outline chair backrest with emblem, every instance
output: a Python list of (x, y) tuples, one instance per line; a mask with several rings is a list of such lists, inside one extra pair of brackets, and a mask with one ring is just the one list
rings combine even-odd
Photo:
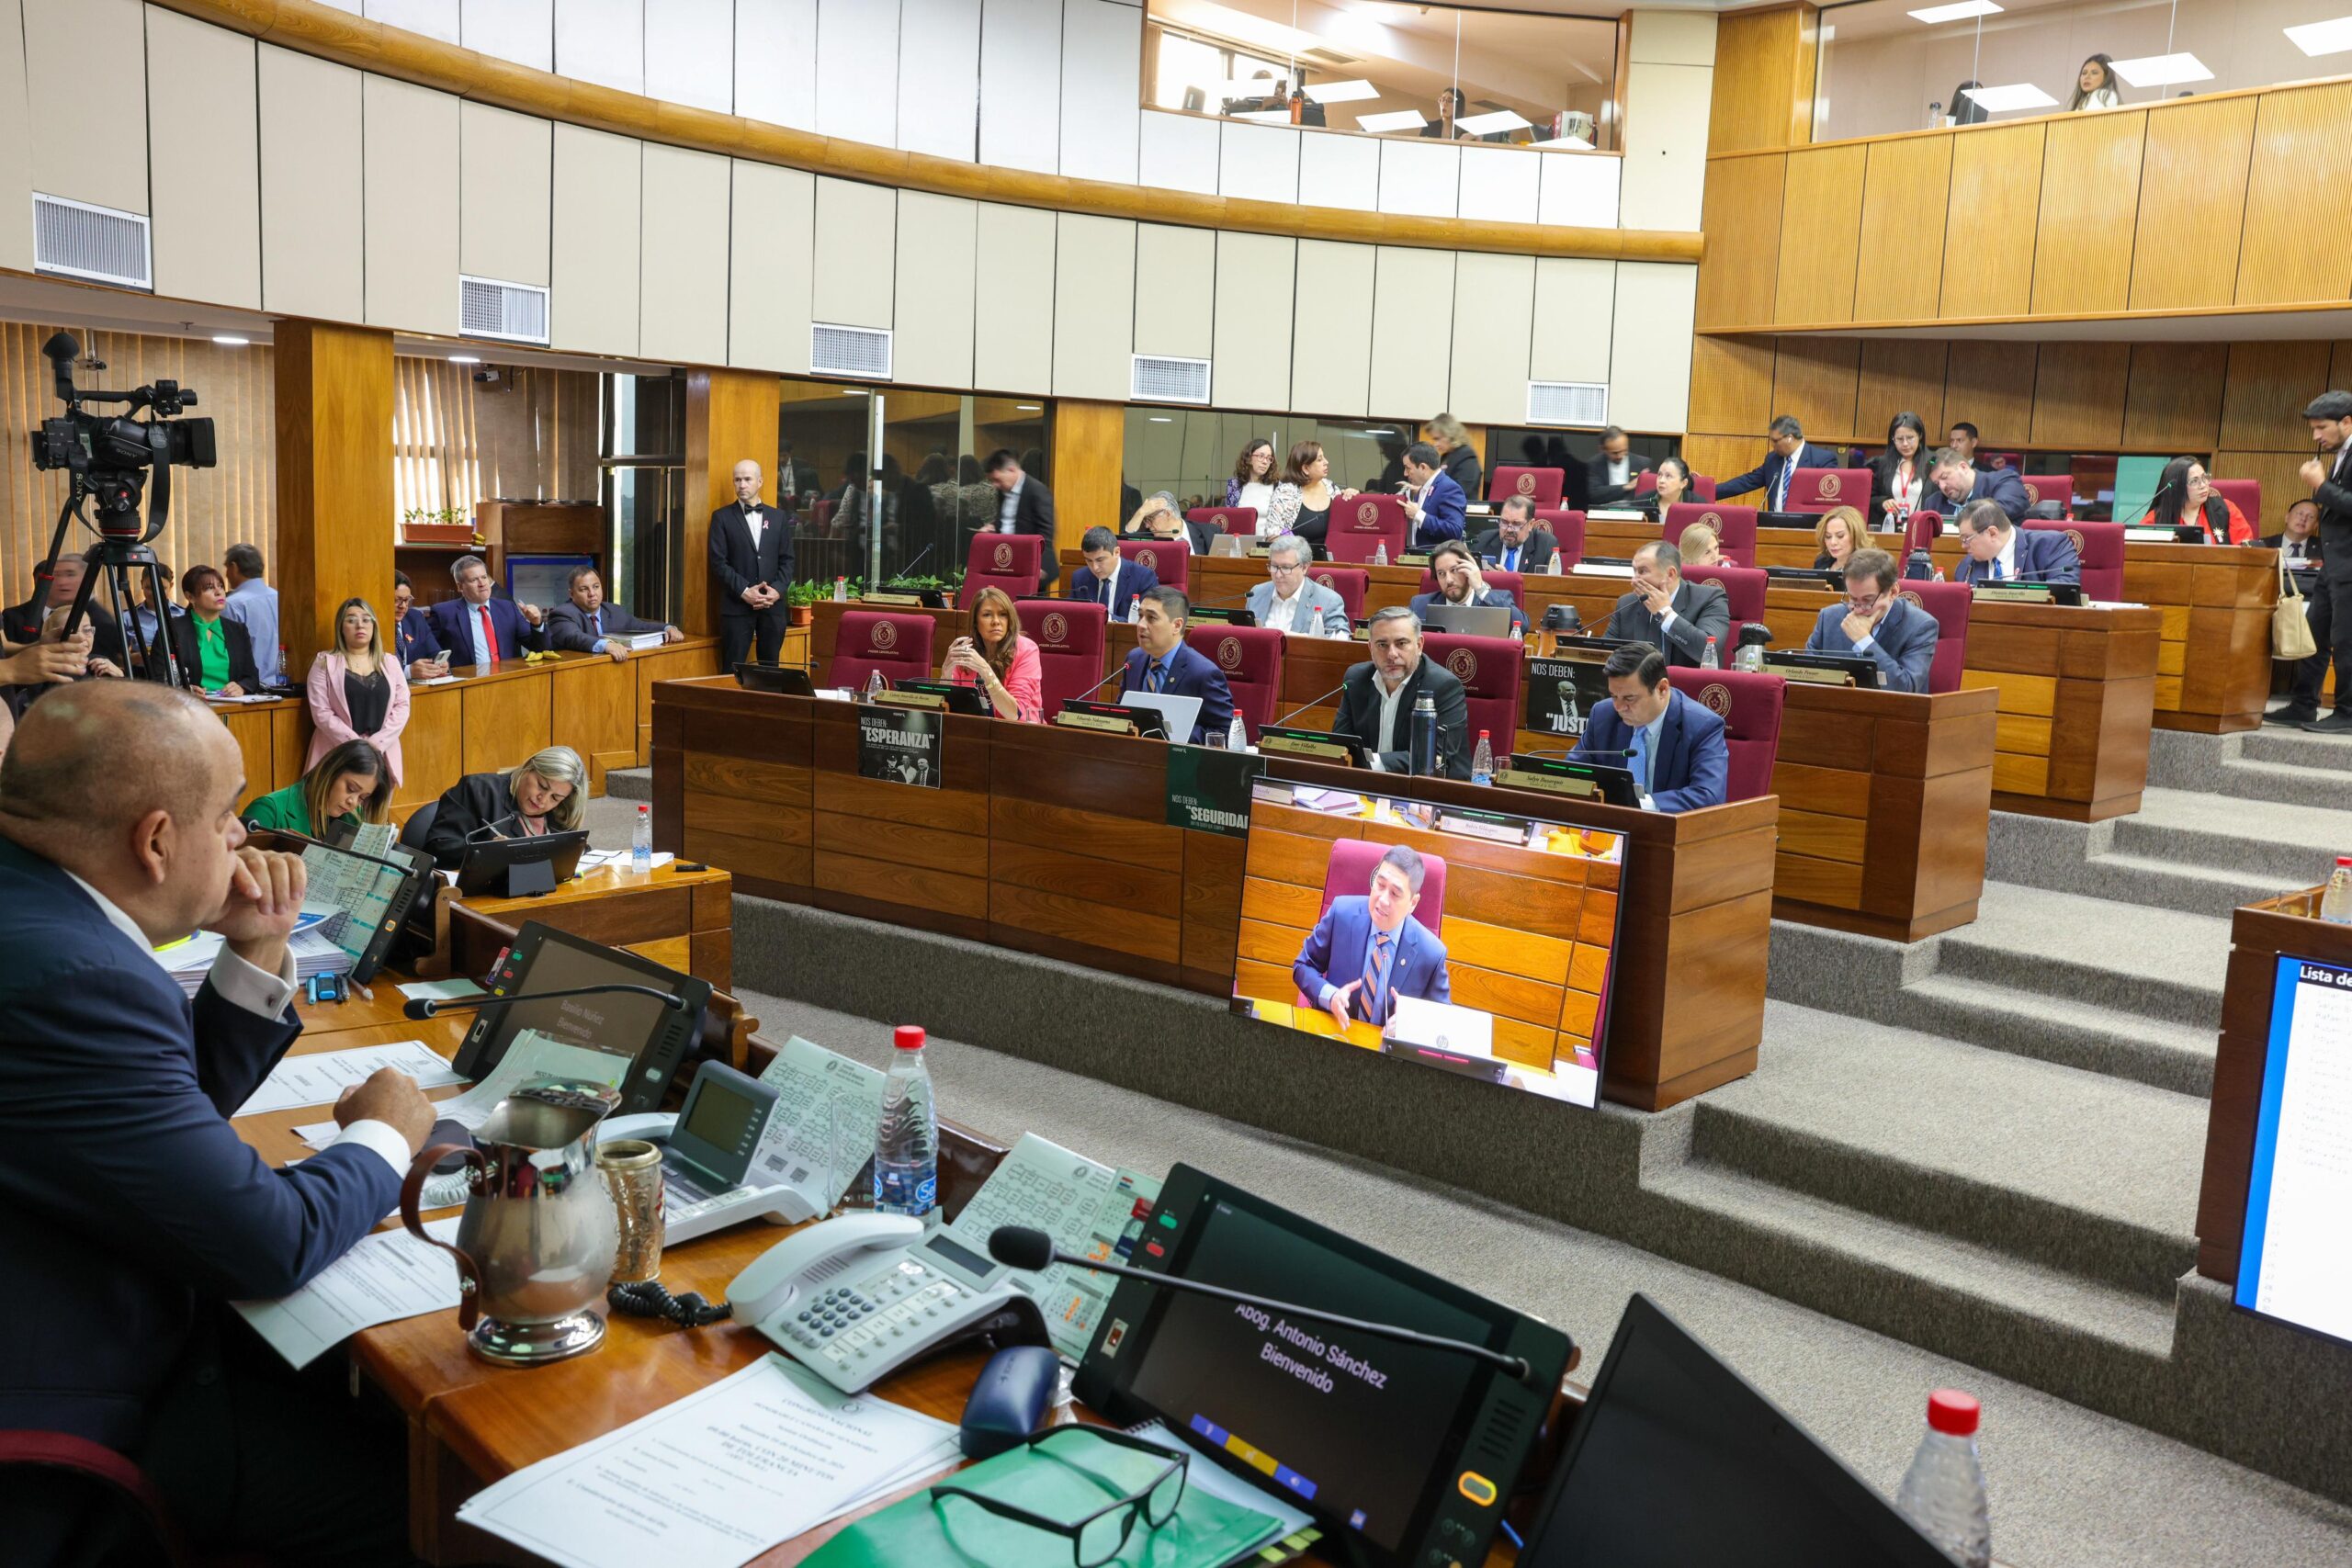
[(2050, 522), (2029, 519), (2019, 525), (2028, 530), (2065, 534), (2073, 542), (2080, 567), (2080, 586), (2086, 598), (2109, 602), (2122, 600), (2125, 546), (2124, 525), (2117, 523), (2076, 522)]
[(831, 653), (821, 685), (862, 690), (871, 673), (878, 670), (888, 682), (931, 678), (934, 670), (932, 649), (935, 622), (928, 614), (853, 611), (841, 615)]
[(967, 550), (965, 579), (958, 591), (957, 606), (967, 610), (982, 587), (996, 586), (1016, 600), (1036, 592), (1041, 570), (1043, 539), (1035, 535), (1008, 535), (987, 531), (974, 536)]
[(1716, 533), (1723, 558), (1734, 566), (1757, 567), (1758, 513), (1754, 507), (1702, 502), (1675, 504), (1668, 508), (1661, 527), (1661, 536), (1667, 543), (1679, 546), (1682, 533), (1694, 523), (1704, 523)]
[(1334, 562), (1360, 564), (1372, 561), (1379, 546), (1385, 545), (1388, 560), (1395, 565), (1406, 551), (1409, 525), (1401, 503), (1396, 496), (1365, 493), (1345, 500), (1334, 500), (1330, 510), (1324, 551)]
[(1561, 468), (1512, 466), (1502, 466), (1495, 468), (1490, 477), (1487, 501), (1497, 503), (1514, 495), (1531, 497), (1538, 508), (1557, 508), (1560, 504), (1565, 486), (1565, 474)]
[(1039, 649), (1044, 718), (1049, 721), (1059, 712), (1066, 699), (1083, 696), (1105, 678), (1103, 654), (1107, 608), (1099, 603), (1054, 600), (1027, 600), (1015, 602), (1023, 633), (1030, 637)]
[(1899, 596), (1933, 615), (1939, 625), (1939, 639), (1930, 670), (1929, 694), (1958, 691), (1965, 665), (1966, 646), (1973, 592), (1969, 585), (1954, 581), (1904, 581), (1897, 583)]
[(1188, 510), (1184, 514), (1189, 522), (1212, 525), (1227, 535), (1241, 536), (1255, 536), (1258, 514), (1256, 508), (1216, 506)]
[(1787, 497), (1787, 511), (1825, 513), (1839, 506), (1851, 506), (1868, 515), (1872, 478), (1868, 468), (1798, 468), (1791, 478)]
[(1785, 678), (1773, 674), (1724, 669), (1675, 671), (1671, 678), (1678, 689), (1724, 721), (1728, 751), (1726, 803), (1759, 797), (1773, 793), (1772, 780), (1786, 687)]
[(1128, 560), (1140, 560), (1151, 570), (1160, 584), (1189, 592), (1188, 580), (1189, 548), (1184, 540), (1134, 539), (1122, 541), (1118, 547), (1122, 556)]
[(1188, 626), (1184, 639), (1193, 649), (1215, 664), (1225, 678), (1236, 709), (1242, 716), (1248, 734), (1254, 744), (1261, 727), (1273, 717), (1282, 688), (1284, 634), (1270, 628), (1237, 626), (1210, 623)]
[[(1716, 583), (1725, 591), (1728, 610), (1734, 624), (1731, 639), (1736, 648), (1740, 624), (1764, 621), (1769, 576), (1761, 568), (1685, 566), (1682, 573), (1689, 581)], [(1731, 649), (1721, 648), (1718, 654), (1728, 663)]]
[(1521, 706), (1521, 676), (1524, 645), (1520, 639), (1483, 637), (1432, 632), (1424, 637), (1423, 658), (1437, 661), (1464, 683), (1469, 714), (1465, 747), (1474, 748), (1479, 731), (1486, 730), (1498, 761), (1514, 748)]
[(1585, 512), (1575, 509), (1554, 508), (1537, 510), (1534, 515), (1537, 527), (1550, 533), (1554, 538), (1560, 570), (1564, 572), (1582, 560), (1585, 549), (1587, 519)]
[(2070, 475), (2027, 475), (2020, 473), (2019, 478), (2027, 494), (2030, 508), (2054, 504), (2057, 510), (2054, 520), (2071, 517), (2074, 485)]
[(1317, 562), (1309, 569), (1308, 575), (1312, 581), (1330, 589), (1340, 596), (1351, 626), (1363, 617), (1363, 606), (1368, 582), (1368, 574), (1362, 569), (1333, 566)]

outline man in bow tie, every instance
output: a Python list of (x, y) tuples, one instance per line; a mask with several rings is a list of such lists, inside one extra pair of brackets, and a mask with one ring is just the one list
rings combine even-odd
[(787, 619), (785, 602), (793, 576), (793, 525), (781, 511), (762, 502), (763, 470), (758, 462), (744, 458), (732, 469), (736, 502), (713, 513), (708, 536), (708, 558), (716, 586), (724, 667), (730, 670), (748, 660), (756, 646), (757, 661), (773, 666), (778, 660)]

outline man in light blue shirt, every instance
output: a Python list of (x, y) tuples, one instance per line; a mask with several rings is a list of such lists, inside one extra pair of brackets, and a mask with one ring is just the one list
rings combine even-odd
[(282, 666), (278, 593), (264, 581), (264, 559), (258, 548), (250, 543), (232, 544), (223, 556), (223, 576), (231, 591), (221, 614), (245, 626), (251, 639), (256, 672), (263, 686), (279, 686), (285, 684)]

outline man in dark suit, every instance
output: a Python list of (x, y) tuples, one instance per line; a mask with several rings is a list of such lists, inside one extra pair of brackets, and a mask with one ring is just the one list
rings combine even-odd
[(1432, 770), (1439, 775), (1463, 780), (1469, 779), (1471, 758), (1466, 694), (1459, 678), (1424, 655), (1419, 618), (1404, 606), (1389, 606), (1374, 615), (1366, 633), (1371, 660), (1350, 667), (1345, 678), (1333, 732), (1357, 741), (1370, 757), (1376, 770), (1404, 773), (1413, 773), (1411, 751), (1412, 716), (1419, 697), (1431, 697), (1438, 721)]
[(449, 658), (439, 643), (425, 610), (414, 604), (413, 583), (404, 572), (396, 570), (393, 595), (393, 625), (390, 634), (396, 657), (412, 680), (431, 679), (447, 672)]
[(1216, 664), (1185, 644), (1184, 632), (1189, 617), (1189, 601), (1179, 590), (1163, 585), (1153, 588), (1136, 603), (1136, 648), (1126, 655), (1121, 691), (1200, 697), (1202, 705), (1188, 741), (1202, 745), (1204, 735), (1227, 736), (1233, 715), (1233, 705), (1226, 679)]
[(1300, 948), (1292, 971), (1298, 991), (1329, 1013), (1343, 1033), (1351, 1020), (1385, 1025), (1400, 995), (1450, 1003), (1450, 978), (1444, 944), (1432, 931), (1412, 917), (1420, 897), (1426, 870), (1419, 853), (1407, 845), (1391, 846), (1374, 869), (1367, 895), (1335, 897)]
[(1931, 472), (1933, 482), (1923, 494), (1921, 506), (1948, 517), (1956, 516), (1963, 507), (1975, 501), (1989, 501), (1998, 505), (2013, 525), (2023, 519), (2031, 501), (2021, 478), (2012, 469), (1979, 469), (1961, 454), (1947, 447), (1933, 455)]
[(1667, 662), (1655, 649), (1630, 646), (1613, 650), (1604, 665), (1611, 702), (1596, 707), (1571, 758), (1624, 766), (1632, 773), (1644, 809), (1673, 813), (1723, 804), (1726, 796), (1729, 747), (1723, 719), (1669, 686)]
[(2317, 695), (2329, 661), (2335, 673), (2336, 705), (2325, 719), (2312, 719), (2309, 727), (2324, 733), (2352, 732), (2352, 392), (2330, 389), (2307, 406), (2306, 416), (2319, 455), (2302, 465), (2299, 477), (2312, 488), (2318, 513), (2318, 534), (2323, 558), (2319, 584), (2308, 615), (2320, 648), (2298, 671), (2289, 712), (2301, 701), (2316, 712)]
[(2071, 538), (2062, 531), (2018, 529), (1997, 502), (1981, 500), (1970, 502), (1959, 512), (1956, 526), (1963, 551), (1952, 579), (1962, 583), (2011, 581), (2079, 583), (2080, 562)]
[(1645, 643), (1659, 649), (1672, 666), (1700, 666), (1709, 639), (1714, 639), (1719, 661), (1727, 661), (1731, 622), (1727, 595), (1720, 584), (1685, 581), (1680, 573), (1680, 550), (1660, 539), (1643, 546), (1633, 558), (1634, 590), (1620, 598), (1602, 634), (1608, 637)]
[(492, 583), (487, 566), (480, 558), (469, 555), (460, 558), (451, 571), (460, 597), (433, 604), (427, 617), (436, 642), (449, 652), (454, 663), (481, 666), (519, 659), (524, 651), (544, 648), (543, 612), (537, 606), (492, 597)]
[(1621, 428), (1611, 424), (1601, 434), (1599, 454), (1587, 464), (1587, 505), (1594, 509), (1630, 506), (1639, 474), (1655, 469), (1650, 457), (1630, 454), (1630, 436)]
[(1413, 614), (1426, 621), (1430, 608), (1444, 604), (1473, 608), (1496, 608), (1510, 611), (1511, 637), (1526, 636), (1527, 617), (1509, 593), (1486, 587), (1477, 562), (1469, 547), (1457, 539), (1444, 541), (1431, 553), (1430, 569), (1438, 582), (1437, 591), (1415, 595), (1410, 602)]
[[(297, 1377), (226, 1308), (230, 1301), (282, 1297), (315, 1278), (383, 1219), (435, 1119), (432, 1106), (405, 1074), (380, 1070), (333, 1108), (336, 1141), (299, 1163), (270, 1169), (228, 1120), (264, 1081), (299, 1033), (289, 938), (306, 886), (300, 858), (248, 846), (233, 808), (245, 793), (240, 751), (226, 729), (194, 698), (152, 683), (104, 681), (57, 690), (28, 714), (0, 765), (0, 938), (13, 960), (0, 971), (0, 1255), (9, 1258), (9, 1290), (0, 1293), (0, 1427), (54, 1430), (104, 1445), (139, 1461), (198, 1549), (294, 1562), (407, 1562), (403, 1445), (397, 1426), (356, 1419), (334, 1367), (325, 1384)], [(84, 1495), (20, 1469), (0, 1474), (0, 1517), (10, 1520), (9, 1561), (49, 1562), (59, 1534), (88, 1529), (71, 1510)], [(224, 942), (192, 1006), (151, 949), (203, 927)]]
[(1865, 547), (1850, 555), (1845, 568), (1847, 603), (1823, 608), (1806, 643), (1806, 651), (1871, 658), (1878, 667), (1883, 688), (1920, 694), (1928, 692), (1931, 669), (1939, 637), (1939, 625), (1932, 614), (1903, 599), (1895, 591), (1898, 574), (1894, 558), (1884, 550)]
[(1110, 529), (1098, 525), (1088, 529), (1081, 538), (1081, 549), (1087, 570), (1075, 572), (1067, 596), (1076, 602), (1105, 604), (1108, 617), (1114, 622), (1130, 619), (1137, 598), (1160, 585), (1150, 567), (1140, 560), (1125, 560)]
[(1459, 485), (1442, 468), (1442, 457), (1432, 444), (1418, 441), (1408, 448), (1404, 460), (1405, 479), (1408, 488), (1402, 499), (1404, 509), (1414, 526), (1413, 549), (1425, 552), (1448, 538), (1460, 539), (1465, 535), (1466, 498)]
[(1552, 533), (1534, 525), (1534, 502), (1530, 497), (1514, 495), (1501, 502), (1497, 526), (1482, 533), (1472, 547), (1478, 560), (1499, 570), (1536, 575), (1549, 571), (1558, 547)]
[(986, 479), (999, 492), (998, 510), (989, 528), (998, 533), (1033, 535), (1042, 539), (1040, 591), (1052, 588), (1059, 570), (1055, 545), (1056, 522), (1053, 496), (1042, 479), (1026, 473), (1015, 453), (1001, 447), (989, 456), (983, 467)]
[(736, 463), (731, 476), (737, 501), (712, 513), (708, 534), (707, 556), (718, 608), (722, 663), (729, 671), (755, 657), (761, 664), (774, 665), (780, 653), (788, 615), (785, 601), (793, 581), (795, 527), (787, 513), (762, 502), (763, 470), (757, 462), (746, 458)]
[(2324, 550), (2318, 531), (2319, 507), (2314, 498), (2302, 498), (2288, 505), (2280, 532), (2259, 539), (2260, 546), (2280, 550), (2283, 561), (2304, 602), (2304, 614), (2314, 640), (2315, 651), (2310, 658), (2298, 661), (2290, 678), (2289, 701), (2265, 713), (2267, 722), (2299, 725), (2317, 720), (2317, 698), (2332, 660), (2333, 604), (2323, 589)]
[(1981, 436), (1977, 426), (1968, 422), (1954, 422), (1948, 430), (1948, 448), (1959, 456), (1962, 461), (1977, 471), (1988, 473), (1996, 471), (1991, 465), (1980, 461), (1977, 456)]
[(549, 608), (546, 628), (550, 647), (560, 650), (605, 654), (616, 661), (625, 660), (630, 650), (621, 638), (648, 634), (659, 634), (670, 644), (683, 640), (683, 633), (675, 626), (641, 619), (604, 600), (601, 578), (592, 566), (575, 567), (568, 578), (568, 602)]
[(1741, 493), (1761, 490), (1764, 493), (1763, 509), (1784, 512), (1793, 472), (1800, 468), (1828, 468), (1839, 466), (1835, 453), (1804, 441), (1799, 421), (1784, 413), (1772, 419), (1768, 433), (1769, 456), (1759, 467), (1716, 485), (1716, 499), (1721, 502)]

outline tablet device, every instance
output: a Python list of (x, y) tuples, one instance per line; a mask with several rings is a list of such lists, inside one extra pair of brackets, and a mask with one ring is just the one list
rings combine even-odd
[(489, 838), (468, 844), (457, 874), (457, 886), (462, 895), (494, 897), (522, 897), (551, 891), (558, 884), (576, 876), (579, 862), (587, 846), (588, 833), (585, 829), (513, 838)]
[(498, 1066), (524, 1036), (568, 1076), (587, 1077), (621, 1091), (620, 1113), (656, 1111), (680, 1066), (693, 1055), (712, 989), (710, 984), (639, 956), (529, 920), (486, 984), (492, 997), (614, 983), (644, 985), (684, 1000), (683, 1011), (653, 997), (623, 993), (482, 1005), (452, 1060), (455, 1070), (478, 1083)]

